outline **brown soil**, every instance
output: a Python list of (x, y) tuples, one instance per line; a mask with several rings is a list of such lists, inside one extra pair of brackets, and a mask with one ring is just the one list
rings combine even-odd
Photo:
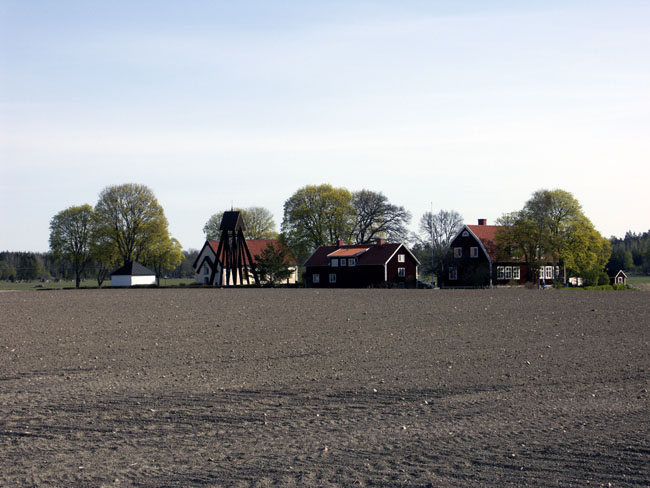
[(426, 290), (311, 290), (110, 289), (3, 293), (0, 298), (0, 486), (329, 486), (650, 486), (650, 293), (514, 290), (454, 291)]

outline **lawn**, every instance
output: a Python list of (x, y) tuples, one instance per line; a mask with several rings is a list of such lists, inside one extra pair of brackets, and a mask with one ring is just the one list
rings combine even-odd
[[(0, 290), (49, 290), (58, 289), (75, 288), (75, 280), (65, 280), (57, 281), (51, 280), (46, 282), (36, 281), (24, 281), (20, 282), (0, 281)], [(166, 279), (162, 278), (160, 284), (161, 287), (166, 287), (185, 286), (194, 283), (194, 280), (190, 278), (172, 279)], [(81, 282), (80, 288), (98, 288), (97, 281), (93, 279), (89, 279)], [(111, 288), (110, 279), (104, 281), (102, 288)]]

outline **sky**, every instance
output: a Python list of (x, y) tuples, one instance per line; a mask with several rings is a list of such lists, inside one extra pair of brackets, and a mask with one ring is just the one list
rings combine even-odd
[(425, 211), (457, 210), (469, 224), (485, 217), (491, 224), (502, 214), (521, 209), (535, 190), (560, 188), (572, 193), (596, 228), (606, 237), (650, 230), (650, 1), (548, 0), (541, 1), (333, 0), (321, 1), (119, 0), (0, 0), (0, 250), (47, 252), (50, 219), (62, 209), (87, 203), (94, 206), (102, 189), (112, 184), (139, 183), (151, 188), (168, 217), (170, 233), (187, 249), (203, 246), (203, 225), (213, 213), (235, 207), (263, 206), (272, 211), (279, 231), (284, 202), (303, 186), (326, 183), (353, 191), (369, 188), (411, 211), (413, 232)]

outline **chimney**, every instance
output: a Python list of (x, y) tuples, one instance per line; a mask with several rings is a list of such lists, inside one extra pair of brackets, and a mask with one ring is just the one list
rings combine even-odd
[(384, 238), (381, 238), (377, 239), (377, 241), (378, 245), (383, 246), (386, 244), (386, 240)]
[(487, 224), (487, 219), (478, 219), (478, 225), (481, 226), (486, 226)]
[(344, 245), (344, 241), (340, 239), (337, 242), (337, 247), (342, 247)]

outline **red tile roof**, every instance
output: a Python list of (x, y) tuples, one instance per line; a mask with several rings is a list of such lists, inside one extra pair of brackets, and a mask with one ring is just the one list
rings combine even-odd
[[(273, 239), (247, 239), (246, 242), (254, 263), (257, 263), (256, 255), (257, 256), (261, 255), (263, 250), (270, 244), (276, 248), (280, 247), (278, 241)], [(206, 242), (211, 248), (215, 255), (217, 253), (220, 241), (216, 240), (210, 240)], [(287, 253), (285, 260), (285, 264), (293, 265), (297, 265), (295, 258)]]
[(361, 247), (340, 248), (333, 252), (327, 255), (329, 257), (352, 257), (357, 256), (367, 251), (370, 248), (367, 246)]
[(465, 225), (481, 242), (485, 248), (491, 260), (494, 261), (497, 259), (497, 250), (495, 237), (498, 230), (502, 226), (490, 225)]
[[(375, 244), (362, 247), (368, 250), (357, 257), (357, 266), (370, 265), (384, 265), (403, 244), (397, 243), (386, 243), (384, 244)], [(358, 245), (345, 245), (343, 246), (322, 246), (315, 251), (305, 263), (305, 266), (329, 266), (329, 258), (334, 252), (348, 250), (354, 250), (357, 252), (362, 248)], [(355, 257), (355, 254), (350, 255)]]

